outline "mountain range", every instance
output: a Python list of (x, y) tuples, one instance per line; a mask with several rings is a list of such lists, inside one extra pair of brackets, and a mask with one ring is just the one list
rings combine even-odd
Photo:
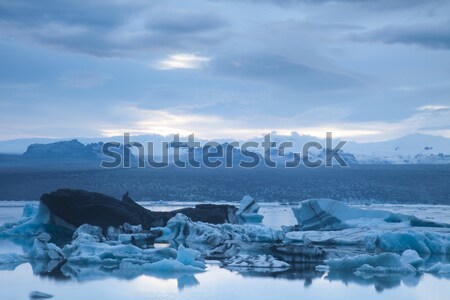
[[(427, 164), (450, 163), (450, 139), (439, 136), (420, 134), (413, 134), (396, 139), (380, 142), (363, 143), (347, 142), (340, 153), (348, 164)], [(104, 142), (111, 141), (123, 142), (123, 136), (108, 138), (85, 138), (65, 140), (53, 139), (20, 139), (0, 141), (0, 153), (29, 158), (54, 159), (90, 160), (97, 161), (105, 157), (100, 150)], [(323, 140), (305, 136), (295, 135), (288, 138), (294, 143), (294, 149), (286, 149), (286, 157), (280, 157), (277, 149), (272, 149), (272, 154), (278, 162), (293, 159), (293, 152), (301, 152), (298, 146), (303, 144), (307, 141), (315, 140), (323, 143)], [(140, 142), (147, 148), (147, 142), (151, 141), (160, 146), (163, 141), (170, 141), (171, 137), (156, 135), (131, 136), (132, 141)], [(326, 151), (322, 150), (310, 151), (311, 159), (323, 159)], [(248, 157), (244, 155), (235, 147), (233, 153), (233, 159), (248, 161)], [(160, 156), (163, 150), (156, 146), (154, 150), (155, 156)], [(195, 154), (196, 159), (201, 160), (202, 153), (197, 148)], [(284, 136), (275, 136), (273, 140), (283, 141)], [(185, 149), (181, 155), (183, 159), (187, 159), (187, 154)], [(262, 152), (257, 154), (262, 158)], [(226, 145), (222, 140), (222, 145)]]

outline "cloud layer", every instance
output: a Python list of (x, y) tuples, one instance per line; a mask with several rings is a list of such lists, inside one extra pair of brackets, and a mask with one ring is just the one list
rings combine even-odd
[(121, 131), (167, 134), (194, 132), (207, 138), (235, 137), (244, 138), (275, 130), (286, 135), (293, 131), (320, 136), (330, 130), (343, 137), (363, 141), (380, 140), (417, 132), (449, 136), (450, 78), (450, 18), (446, 12), (450, 10), (450, 2), (441, 0), (419, 1), (290, 0), (282, 1), (259, 0), (237, 1), (230, 0), (156, 1), (132, 0), (58, 2), (54, 0), (32, 1), (26, 0), (0, 1), (0, 58), (2, 62), (0, 93), (0, 139), (33, 136), (49, 137), (90, 136), (117, 134)]

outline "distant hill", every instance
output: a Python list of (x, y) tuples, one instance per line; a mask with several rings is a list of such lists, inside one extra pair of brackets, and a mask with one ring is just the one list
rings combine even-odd
[(31, 144), (23, 154), (24, 157), (50, 159), (60, 158), (69, 159), (76, 159), (97, 160), (101, 158), (100, 147), (98, 147), (98, 144), (91, 144), (85, 145), (78, 141), (79, 140), (74, 139), (69, 141), (62, 141), (46, 144)]

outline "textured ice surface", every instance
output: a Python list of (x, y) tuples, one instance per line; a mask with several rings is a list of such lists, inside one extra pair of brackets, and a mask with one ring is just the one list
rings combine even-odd
[(227, 240), (233, 240), (247, 242), (275, 242), (280, 241), (285, 237), (282, 231), (276, 230), (263, 225), (243, 224), (245, 225), (229, 224), (219, 224), (217, 225), (199, 222), (194, 222), (184, 215), (178, 214), (169, 220), (167, 224), (169, 232), (165, 231), (166, 235), (158, 240), (170, 240), (185, 241), (185, 240), (198, 243), (203, 243), (211, 245), (217, 245)]
[(370, 252), (377, 251), (395, 252), (400, 253), (409, 249), (414, 250), (419, 253), (430, 254), (447, 254), (450, 250), (450, 230), (447, 224), (434, 222), (398, 213), (394, 213), (387, 211), (356, 208), (337, 201), (324, 199), (303, 201), (301, 206), (293, 209), (299, 224), (300, 231), (286, 232), (286, 238), (291, 241), (304, 242), (310, 242), (323, 245), (350, 245), (365, 249)]
[(287, 269), (291, 266), (287, 263), (276, 259), (270, 255), (239, 255), (228, 259), (224, 261), (224, 265), (228, 267), (238, 268), (259, 268), (280, 269)]
[(342, 202), (329, 199), (310, 200), (302, 201), (300, 207), (293, 207), (292, 209), (297, 220), (300, 230), (340, 230), (346, 228), (353, 227), (359, 224), (367, 221), (371, 222), (395, 217), (396, 221), (400, 222), (407, 220), (404, 216), (398, 214), (394, 216), (392, 212), (380, 210), (368, 210), (349, 206)]
[(1, 253), (0, 256), (0, 265), (17, 265), (23, 263), (28, 262), (28, 258), (26, 255), (22, 255), (15, 253)]
[(441, 275), (445, 274), (446, 275), (450, 275), (450, 264), (446, 263), (439, 262), (429, 268), (423, 269), (424, 272), (440, 274)]
[(247, 195), (242, 198), (239, 209), (236, 213), (237, 218), (240, 224), (249, 223), (258, 224), (256, 223), (261, 223), (263, 219), (263, 215), (259, 214), (258, 213), (260, 207), (253, 198)]
[(341, 271), (343, 270), (354, 271), (358, 274), (369, 273), (412, 273), (417, 271), (415, 267), (410, 263), (414, 263), (416, 266), (421, 264), (420, 258), (416, 252), (412, 250), (406, 251), (401, 255), (394, 253), (384, 253), (377, 255), (364, 254), (356, 256), (337, 259), (326, 260), (324, 261), (329, 267), (330, 271), (337, 270)]
[[(82, 225), (74, 232), (71, 241), (60, 249), (51, 238), (57, 236), (56, 226), (42, 226), (42, 222), (48, 222), (45, 207), (27, 205), (24, 209), (23, 217), (17, 222), (3, 225), (0, 229), (1, 234), (31, 241), (24, 255), (7, 253), (0, 256), (0, 268), (11, 268), (29, 260), (35, 273), (50, 273), (58, 266), (64, 275), (83, 280), (113, 276), (121, 278), (132, 278), (145, 274), (165, 278), (180, 278), (177, 274), (201, 272), (205, 270), (204, 258), (220, 260), (223, 266), (230, 268), (257, 269), (286, 269), (298, 262), (322, 263), (324, 258), (328, 258), (326, 268), (318, 268), (324, 272), (329, 268), (331, 272), (348, 271), (360, 278), (391, 275), (402, 276), (416, 272), (428, 272), (438, 274), (447, 274), (450, 267), (444, 263), (436, 264), (437, 260), (425, 264), (419, 254), (450, 254), (450, 230), (442, 223), (432, 222), (399, 212), (352, 207), (332, 200), (308, 200), (295, 210), (299, 225), (283, 232), (261, 224), (251, 224), (257, 220), (259, 205), (250, 197), (244, 197), (237, 215), (244, 218), (243, 224), (225, 224), (215, 225), (194, 221), (179, 213), (169, 221), (167, 227), (143, 230), (141, 226), (131, 226), (127, 224), (103, 232), (101, 228), (89, 225)], [(169, 246), (162, 248), (153, 248), (153, 241), (167, 242)], [(367, 250), (366, 256), (354, 256)], [(303, 227), (301, 231), (288, 231)], [(187, 275), (188, 282), (193, 279)], [(379, 255), (372, 254), (386, 252)]]

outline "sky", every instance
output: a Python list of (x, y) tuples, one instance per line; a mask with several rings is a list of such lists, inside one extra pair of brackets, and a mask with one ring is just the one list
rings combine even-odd
[(274, 131), (285, 136), (294, 133), (323, 137), (326, 131), (332, 131), (334, 136), (360, 142), (383, 141), (414, 133), (423, 133), (450, 137), (450, 1), (440, 0), (334, 0), (211, 0), (207, 1), (89, 0), (68, 1), (46, 0), (0, 0), (0, 140), (35, 137), (55, 138), (113, 136), (128, 132), (132, 134), (191, 134), (205, 139), (230, 138), (247, 139)]

